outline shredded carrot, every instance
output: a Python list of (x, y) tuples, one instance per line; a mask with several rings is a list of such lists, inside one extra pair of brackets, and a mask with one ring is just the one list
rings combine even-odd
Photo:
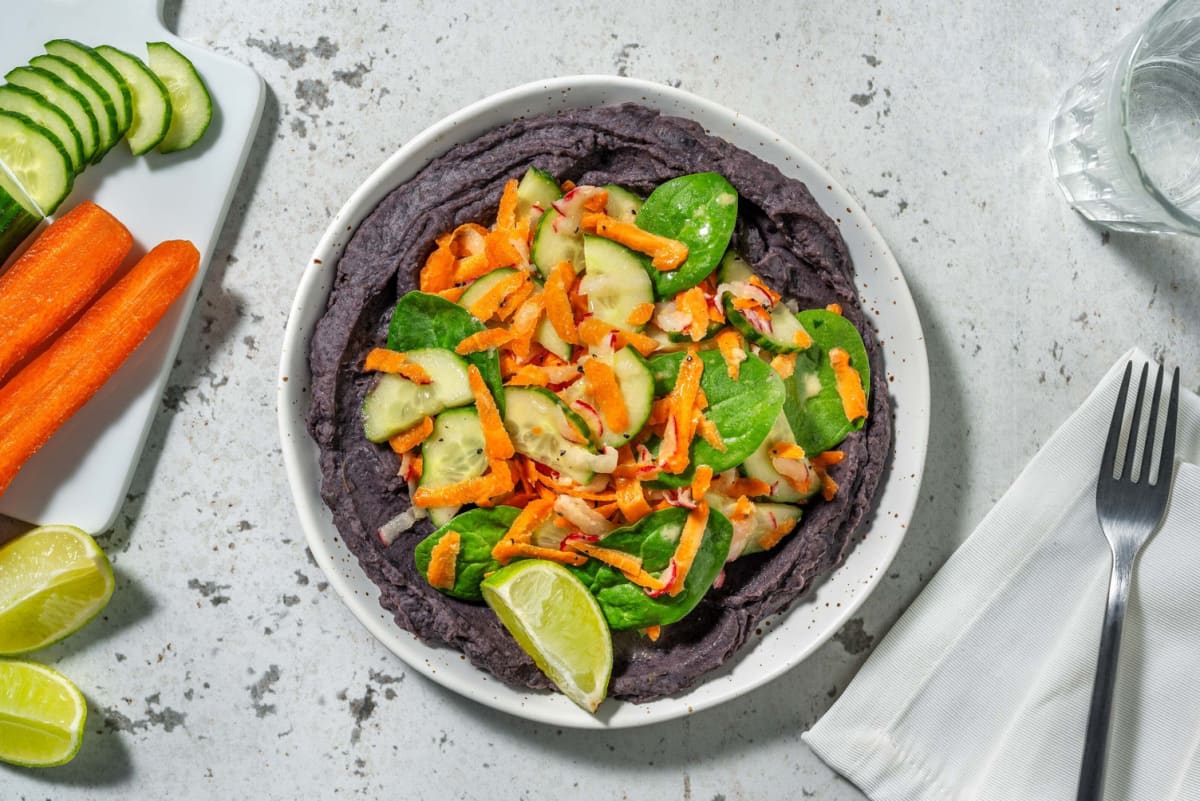
[(470, 335), (465, 338), (456, 346), (455, 351), (460, 355), (465, 355), (505, 345), (513, 340), (513, 334), (503, 329), (495, 328), (482, 331)]
[(479, 416), (479, 420), (484, 436), (485, 452), (489, 460), (503, 460), (511, 458), (515, 452), (513, 444), (506, 430), (495, 400), (483, 379), (480, 371), (476, 365), (470, 364), (468, 368), (468, 378)]
[(513, 229), (516, 224), (516, 210), (518, 203), (518, 182), (516, 178), (506, 181), (499, 203), (497, 219), (497, 229)]
[(672, 418), (674, 422), (676, 439), (674, 449), (663, 466), (669, 473), (679, 474), (685, 470), (689, 462), (689, 451), (696, 427), (693, 422), (692, 413), (700, 386), (704, 365), (695, 350), (690, 350), (681, 363), (675, 386), (671, 393), (672, 403)]
[(461, 547), (461, 535), (456, 531), (450, 530), (443, 535), (433, 547), (430, 554), (430, 562), (426, 573), (426, 577), (430, 585), (439, 589), (451, 589), (455, 584), (457, 558)]
[(476, 223), (465, 223), (460, 225), (446, 237), (438, 240), (440, 246), (444, 241), (456, 259), (483, 253), (485, 249), (486, 236), (488, 232), (486, 228)]
[(811, 460), (812, 465), (818, 469), (823, 469), (839, 463), (844, 459), (845, 455), (844, 451), (833, 450), (823, 452), (814, 456)]
[(608, 565), (621, 572), (627, 579), (636, 584), (654, 590), (660, 590), (666, 588), (663, 582), (643, 569), (641, 558), (620, 550), (598, 546), (580, 539), (572, 539), (567, 542), (567, 546)]
[(507, 533), (506, 537), (514, 542), (528, 542), (533, 531), (552, 516), (554, 508), (554, 500), (550, 498), (539, 498), (528, 503), (515, 518)]
[(606, 208), (609, 192), (604, 189), (599, 189), (592, 194), (584, 201), (583, 206), (586, 211), (593, 212), (602, 212)]
[(510, 330), (514, 338), (510, 346), (514, 354), (524, 359), (529, 357), (532, 349), (532, 342), (545, 307), (545, 294), (540, 292), (532, 295), (522, 302), (520, 306), (513, 315)]
[(648, 356), (658, 349), (659, 343), (651, 337), (607, 323), (597, 317), (593, 316), (585, 319), (580, 323), (577, 330), (582, 343), (595, 347), (601, 347), (608, 336), (614, 332), (617, 336), (617, 347), (631, 345), (644, 356)]
[(488, 233), (485, 240), (485, 254), (490, 268), (495, 269), (514, 266), (523, 264), (525, 260), (524, 256), (516, 247), (513, 241), (513, 231), (499, 228)]
[(545, 369), (536, 365), (530, 364), (519, 367), (508, 379), (506, 383), (507, 386), (533, 386), (546, 387), (549, 382), (549, 377)]
[(529, 281), (528, 274), (521, 270), (499, 280), (489, 289), (468, 307), (468, 311), (480, 321), (486, 322), (496, 315), (505, 299), (517, 289)]
[(752, 497), (770, 496), (771, 489), (770, 485), (763, 481), (758, 479), (748, 478), (740, 478), (728, 484), (730, 485), (724, 490), (726, 494), (733, 496), (744, 495)]
[(621, 513), (628, 523), (634, 523), (649, 514), (651, 510), (644, 494), (641, 482), (635, 478), (615, 478), (616, 500)]
[(843, 315), (843, 310), (840, 304), (836, 303), (830, 303), (825, 307), (827, 311), (839, 315)]
[(502, 320), (510, 320), (515, 313), (535, 291), (536, 287), (533, 281), (526, 280), (510, 293), (501, 304), (495, 316)]
[(848, 420), (852, 421), (865, 417), (867, 413), (866, 398), (860, 373), (850, 366), (850, 356), (843, 348), (830, 348), (829, 357), (835, 377), (837, 391), (843, 407), (844, 412)]
[(441, 506), (456, 506), (472, 502), (478, 505), (485, 505), (480, 501), (493, 498), (512, 490), (515, 485), (506, 461), (489, 461), (491, 471), (485, 475), (437, 488), (419, 487), (413, 494), (413, 503), (420, 508), (429, 508)]
[(628, 411), (613, 367), (594, 358), (583, 362), (584, 377), (596, 400), (607, 425), (617, 433), (628, 431), (629, 423)]
[(455, 257), (448, 245), (440, 246), (429, 255), (419, 277), (419, 289), (424, 292), (436, 292), (451, 287), (454, 281)]
[(384, 348), (373, 348), (368, 354), (364, 361), (363, 370), (368, 371), (376, 371), (392, 373), (398, 372), (398, 368), (406, 362), (407, 358), (405, 353), (394, 351)]
[(667, 238), (646, 231), (631, 223), (626, 223), (598, 213), (585, 213), (581, 219), (584, 230), (602, 237), (610, 239), (631, 249), (650, 256), (652, 265), (656, 269), (665, 271), (677, 268), (687, 259), (688, 251), (687, 245), (680, 241)]
[(777, 442), (771, 447), (770, 452), (771, 458), (777, 458), (797, 460), (805, 458), (805, 452), (803, 448), (795, 443)]
[(751, 275), (748, 280), (749, 284), (757, 288), (767, 295), (772, 306), (778, 303), (782, 296), (768, 286), (756, 275)]
[(559, 262), (552, 271), (545, 284), (544, 291), (546, 313), (557, 334), (568, 344), (582, 344), (579, 331), (576, 326), (570, 299), (567, 293), (568, 288), (574, 279), (574, 272), (569, 262)]
[(777, 373), (781, 378), (786, 379), (791, 377), (794, 373), (794, 366), (798, 355), (795, 353), (777, 355), (771, 360), (770, 365)]
[(778, 525), (762, 536), (759, 540), (759, 544), (764, 550), (768, 550), (774, 547), (780, 540), (794, 529), (797, 523), (796, 519), (793, 518)]
[(655, 642), (659, 639), (661, 632), (661, 625), (653, 625), (644, 628), (643, 632), (651, 642)]
[(583, 554), (551, 548), (542, 547), (526, 543), (515, 543), (503, 538), (493, 549), (492, 556), (503, 565), (515, 558), (531, 558), (542, 559), (575, 566), (581, 566), (587, 562), (587, 557)]
[(836, 481), (829, 476), (825, 471), (817, 471), (821, 481), (821, 490), (823, 499), (830, 502), (835, 497), (839, 487)]
[(594, 507), (594, 511), (598, 514), (607, 519), (611, 519), (619, 510), (619, 504), (614, 501), (609, 503), (599, 505)]
[(486, 253), (477, 253), (460, 258), (455, 265), (453, 277), (455, 282), (464, 282), (476, 279), (496, 269), (495, 265), (490, 261)]
[(730, 517), (731, 522), (739, 522), (747, 520), (754, 514), (755, 506), (746, 495), (739, 495), (735, 503), (733, 511)]
[(465, 291), (468, 284), (462, 284), (449, 287), (442, 290), (438, 290), (435, 294), (451, 302), (457, 302)]
[(793, 340), (794, 344), (802, 349), (806, 349), (812, 346), (813, 342), (812, 338), (805, 329), (801, 328), (794, 335)]
[(626, 320), (626, 324), (630, 326), (640, 326), (646, 324), (650, 320), (653, 315), (655, 308), (653, 303), (643, 303), (635, 306), (631, 311)]
[(691, 486), (691, 491), (693, 499), (697, 501), (703, 500), (711, 485), (714, 471), (710, 465), (700, 465), (696, 469)]
[(667, 591), (670, 596), (677, 596), (683, 589), (686, 578), (698, 552), (706, 529), (710, 511), (707, 502), (700, 501), (695, 509), (689, 512), (674, 555), (672, 558), (675, 563), (675, 571)]
[(721, 354), (725, 362), (728, 376), (732, 380), (738, 380), (740, 372), (740, 364), (748, 358), (741, 336), (735, 329), (727, 328), (717, 334), (716, 341)]
[(403, 454), (412, 450), (430, 436), (434, 427), (434, 419), (430, 416), (426, 416), (420, 423), (390, 438), (389, 445), (396, 454)]
[(706, 442), (715, 449), (721, 452), (725, 452), (727, 447), (722, 438), (716, 425), (711, 420), (706, 417), (702, 417), (697, 426), (697, 431)]
[(686, 330), (693, 341), (699, 341), (705, 337), (709, 323), (708, 304), (702, 289), (697, 286), (689, 289), (677, 296), (676, 301), (678, 308), (688, 316), (689, 322)]

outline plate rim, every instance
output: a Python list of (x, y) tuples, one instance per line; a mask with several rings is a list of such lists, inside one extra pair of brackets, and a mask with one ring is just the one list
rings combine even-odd
[[(532, 81), (486, 96), (437, 121), (398, 148), (359, 184), (330, 222), (306, 264), (291, 305), (284, 334), (277, 387), (277, 410), (283, 459), (293, 500), (311, 553), (342, 602), (375, 639), (412, 668), (441, 685), (481, 704), (528, 720), (575, 728), (616, 729), (666, 721), (714, 706), (756, 689), (795, 667), (829, 639), (875, 590), (904, 540), (903, 533), (890, 539), (874, 570), (821, 634), (790, 658), (711, 698), (688, 700), (707, 681), (703, 679), (683, 694), (640, 705), (622, 702), (621, 707), (634, 707), (634, 713), (594, 716), (581, 712), (562, 696), (550, 695), (551, 704), (526, 703), (543, 695), (520, 688), (511, 688), (472, 665), (480, 679), (467, 681), (433, 666), (429, 654), (458, 652), (425, 643), (395, 624), (378, 602), (378, 587), (366, 601), (342, 574), (325, 535), (330, 527), (335, 544), (345, 549), (320, 495), (319, 482), (312, 484), (317, 449), (307, 432), (308, 345), (312, 327), (324, 312), (329, 290), (315, 299), (319, 312), (307, 309), (326, 272), (334, 270), (351, 236), (385, 195), (441, 152), (501, 123), (492, 121), (476, 133), (463, 132), (475, 121), (527, 100), (539, 106), (528, 113), (554, 112), (545, 97), (561, 91), (564, 109), (593, 104), (570, 104), (570, 92), (642, 93), (640, 101), (665, 113), (671, 103), (717, 118), (788, 154), (797, 166), (817, 177), (853, 218), (881, 265), (880, 272), (891, 273), (905, 300), (890, 311), (902, 316), (919, 346), (904, 366), (908, 399), (917, 412), (911, 436), (912, 483), (895, 511), (901, 528), (912, 519), (924, 473), (930, 417), (930, 386), (924, 334), (912, 295), (899, 265), (883, 237), (857, 202), (824, 168), (777, 133), (738, 112), (684, 90), (644, 80), (608, 75), (574, 75)], [(440, 144), (442, 148), (416, 164), (406, 178), (393, 175), (411, 157)], [(842, 570), (875, 520), (867, 519), (855, 532), (856, 546), (827, 578)], [(513, 691), (526, 700), (480, 692), (480, 681)], [(897, 450), (895, 440), (884, 477), (894, 474)], [(812, 598), (811, 589), (790, 611)], [(303, 381), (295, 381), (297, 366), (303, 371)], [(856, 276), (856, 289), (862, 293), (861, 277)], [(629, 98), (614, 98), (608, 102), (628, 102)]]

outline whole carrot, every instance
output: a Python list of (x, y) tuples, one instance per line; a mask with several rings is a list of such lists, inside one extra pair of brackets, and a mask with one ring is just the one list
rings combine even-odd
[(133, 239), (123, 224), (94, 202), (85, 201), (49, 225), (22, 256), (0, 278), (0, 382), (18, 364), (74, 317), (93, 299), (128, 255)]
[(183, 292), (198, 269), (199, 253), (189, 241), (167, 241), (152, 249), (134, 268), (103, 295), (74, 324), (0, 389), (0, 496), (21, 467), (49, 438), (52, 434), (91, 398), (152, 330), (176, 298)]

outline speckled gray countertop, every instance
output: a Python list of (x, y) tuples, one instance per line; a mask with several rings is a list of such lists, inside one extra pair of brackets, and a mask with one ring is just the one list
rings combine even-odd
[[(533, 4), (519, 10), (486, 2), (174, 2), (167, 6), (167, 24), (182, 36), (254, 66), (269, 86), (262, 125), (122, 515), (99, 539), (112, 557), (119, 588), (101, 620), (37, 657), (68, 673), (86, 692), (91, 709), (84, 746), (73, 764), (39, 772), (0, 767), (3, 799), (411, 798), (416, 799), (536, 798), (671, 799), (863, 798), (817, 759), (799, 739), (846, 685), (873, 645), (1110, 364), (1133, 344), (1184, 368), (1188, 385), (1200, 382), (1200, 243), (1192, 239), (1103, 235), (1069, 210), (1052, 183), (1046, 153), (1046, 126), (1059, 97), (1090, 61), (1151, 12), (1154, 3), (1033, 2), (760, 3), (748, 14), (735, 3)], [(577, 732), (517, 720), (465, 700), (416, 674), (375, 641), (341, 604), (306, 551), (281, 464), (275, 413), (275, 374), (289, 302), (311, 251), (335, 210), (387, 155), (430, 123), (490, 93), (537, 78), (576, 73), (612, 73), (669, 83), (736, 109), (781, 133), (831, 171), (875, 220), (904, 269), (924, 325), (932, 376), (932, 427), (922, 495), (905, 542), (884, 582), (844, 630), (795, 670), (746, 697), (681, 720), (615, 733)]]

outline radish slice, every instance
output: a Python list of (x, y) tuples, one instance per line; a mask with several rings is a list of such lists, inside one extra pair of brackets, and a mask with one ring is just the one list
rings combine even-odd
[(418, 519), (418, 508), (412, 506), (386, 523), (377, 530), (377, 534), (384, 547), (389, 546), (403, 533), (412, 527)]
[(575, 526), (583, 533), (600, 537), (612, 531), (616, 526), (596, 512), (582, 500), (573, 496), (561, 495), (556, 498), (554, 508), (559, 515)]

